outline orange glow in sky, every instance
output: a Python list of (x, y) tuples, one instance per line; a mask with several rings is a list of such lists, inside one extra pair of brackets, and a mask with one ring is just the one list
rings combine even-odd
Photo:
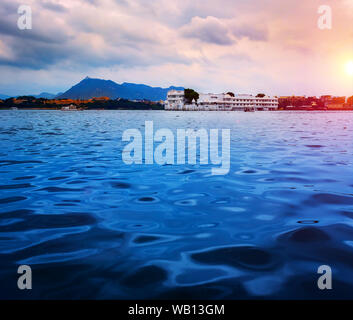
[(346, 64), (346, 68), (345, 66), (346, 72), (347, 74), (351, 76), (353, 76), (353, 61), (351, 60), (350, 62), (349, 60)]

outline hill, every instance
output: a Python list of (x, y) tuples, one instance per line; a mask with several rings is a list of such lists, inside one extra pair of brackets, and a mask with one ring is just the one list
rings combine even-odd
[(47, 92), (43, 92), (38, 95), (35, 95), (36, 99), (37, 98), (53, 99), (58, 95), (50, 93)]
[(61, 95), (57, 96), (58, 99), (90, 99), (96, 97), (108, 97), (112, 99), (120, 98), (132, 100), (149, 100), (154, 101), (165, 100), (168, 91), (173, 89), (180, 90), (185, 89), (181, 87), (171, 87), (167, 88), (153, 87), (142, 84), (126, 83), (118, 84), (110, 80), (95, 79), (87, 77), (80, 82)]

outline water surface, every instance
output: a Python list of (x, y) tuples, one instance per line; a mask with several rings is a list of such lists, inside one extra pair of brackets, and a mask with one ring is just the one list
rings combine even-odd
[[(0, 111), (0, 282), (0, 298), (43, 299), (132, 299), (185, 298), (212, 299), (353, 298), (353, 163), (353, 112), (264, 112), (250, 113), (234, 112), (94, 111), (76, 112), (46, 111)], [(231, 170), (227, 176), (211, 176), (210, 171), (213, 165), (139, 165), (127, 166), (122, 161), (122, 132), (130, 127), (144, 130), (145, 120), (153, 121), (156, 128), (168, 128), (174, 131), (178, 128), (231, 128)], [(24, 292), (17, 290), (17, 266), (29, 264), (33, 271), (33, 290)], [(333, 272), (333, 291), (320, 291), (317, 286), (319, 265), (330, 265)]]

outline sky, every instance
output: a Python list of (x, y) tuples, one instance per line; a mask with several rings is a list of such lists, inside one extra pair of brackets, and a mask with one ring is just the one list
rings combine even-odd
[[(259, 92), (277, 96), (290, 95), (353, 95), (353, 76), (348, 73), (345, 67), (353, 58), (353, 0), (139, 0), (0, 0), (0, 94), (13, 95), (63, 92), (87, 76), (95, 78), (108, 79), (120, 83), (125, 82), (142, 83), (154, 86), (167, 87), (171, 85), (189, 87), (204, 93), (234, 92), (255, 94)], [(32, 30), (20, 30), (17, 25), (19, 17), (18, 8), (23, 3), (32, 8)], [(318, 27), (319, 14), (318, 10), (321, 5), (329, 5), (332, 10), (332, 28), (323, 30)]]

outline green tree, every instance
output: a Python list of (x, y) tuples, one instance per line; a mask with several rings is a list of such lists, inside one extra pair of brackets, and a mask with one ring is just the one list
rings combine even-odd
[(232, 92), (227, 92), (227, 95), (230, 95), (231, 97), (235, 97), (235, 94)]
[(262, 98), (266, 96), (264, 93), (259, 93), (259, 95), (258, 93), (256, 97), (258, 98)]
[(194, 99), (197, 103), (197, 101), (199, 98), (199, 94), (197, 92), (192, 89), (185, 89), (184, 92), (185, 100), (187, 104), (191, 104)]

